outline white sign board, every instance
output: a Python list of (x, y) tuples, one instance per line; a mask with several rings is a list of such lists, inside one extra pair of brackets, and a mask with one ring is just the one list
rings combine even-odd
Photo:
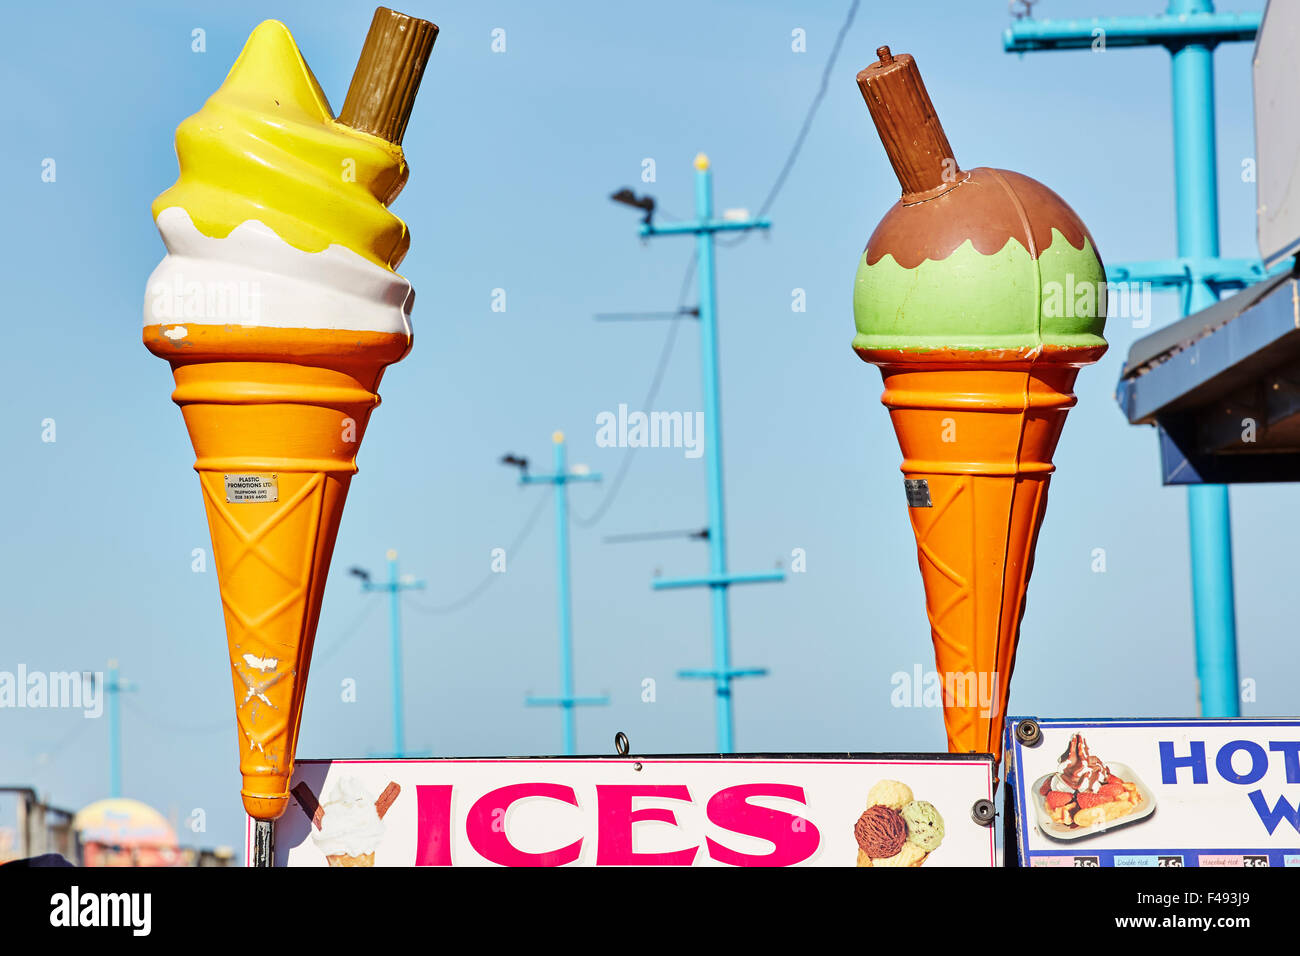
[(299, 761), (295, 768), (290, 806), (275, 826), (275, 866), (790, 866), (996, 866), (993, 826), (977, 822), (971, 813), (977, 802), (993, 799), (992, 759), (973, 755), (818, 755), (775, 757), (743, 756)]
[(1010, 785), (1015, 799), (1020, 863), (1032, 866), (1273, 867), (1300, 866), (1300, 720), (1178, 720), (1174, 721), (1038, 720), (1042, 740), (1029, 747), (1009, 734), (1008, 746)]
[(1300, 92), (1300, 4), (1292, 0), (1269, 0), (1256, 41), (1253, 64), (1255, 132), (1256, 138), (1255, 174), (1257, 185), (1258, 246), (1267, 266), (1300, 249), (1300, 124), (1296, 120), (1296, 99)]

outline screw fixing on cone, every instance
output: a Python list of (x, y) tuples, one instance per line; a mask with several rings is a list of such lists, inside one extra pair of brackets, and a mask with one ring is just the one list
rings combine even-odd
[(971, 812), (971, 818), (976, 824), (987, 827), (992, 826), (994, 822), (996, 814), (996, 810), (992, 801), (988, 799), (979, 799), (972, 805)]
[(1020, 745), (1033, 747), (1042, 741), (1042, 732), (1037, 722), (1031, 718), (1019, 721), (1015, 727), (1015, 736)]

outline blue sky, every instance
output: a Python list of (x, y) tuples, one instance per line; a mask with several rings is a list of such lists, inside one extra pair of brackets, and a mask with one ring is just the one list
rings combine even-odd
[[(596, 446), (596, 415), (642, 404), (669, 327), (664, 323), (594, 323), (593, 312), (673, 308), (691, 252), (689, 239), (637, 240), (635, 214), (605, 198), (623, 184), (654, 194), (668, 214), (689, 215), (694, 153), (713, 158), (717, 207), (757, 207), (773, 182), (813, 95), (848, 2), (486, 4), (448, 1), (404, 6), (442, 28), (405, 141), (412, 178), (394, 207), (414, 237), (402, 271), (417, 289), (415, 350), (388, 374), (359, 458), (324, 606), (298, 755), (357, 756), (391, 747), (386, 609), (345, 573), (354, 564), (379, 572), (387, 548), (430, 586), (404, 606), (408, 746), (446, 755), (546, 754), (559, 748), (559, 714), (523, 708), (523, 695), (557, 691), (552, 520), (546, 513), (488, 591), (455, 614), (429, 614), (477, 585), (544, 496), (496, 463), (507, 450), (546, 462), (553, 429), (569, 433), (570, 458), (612, 477), (627, 451)], [(0, 471), (6, 546), (0, 553), (0, 670), (99, 670), (114, 656), (137, 687), (124, 706), (124, 791), (181, 818), (202, 807), (209, 827), (194, 842), (241, 844), (242, 828), (230, 683), (215, 571), (191, 572), (191, 549), (210, 547), (190, 444), (171, 394), (171, 372), (139, 343), (144, 282), (163, 253), (148, 207), (176, 177), (173, 130), (218, 87), (252, 27), (269, 16), (285, 21), (337, 110), (370, 19), (370, 3), (68, 4), (55, 30), (44, 7), (11, 11), (0, 69), (9, 90), (9, 145), (0, 156), (12, 339), (4, 354), (6, 467)], [(719, 252), (721, 372), (731, 563), (736, 570), (767, 570), (804, 548), (808, 572), (732, 593), (734, 663), (772, 671), (737, 688), (737, 746), (748, 751), (939, 750), (945, 745), (939, 710), (891, 707), (891, 674), (934, 665), (924, 601), (879, 374), (853, 356), (851, 294), (858, 253), (899, 190), (853, 80), (883, 42), (916, 56), (960, 163), (1021, 170), (1059, 191), (1088, 223), (1107, 263), (1174, 254), (1169, 57), (1159, 49), (1010, 56), (1001, 52), (1005, 2), (863, 2), (800, 160), (771, 210), (772, 233)], [(1024, 620), (1011, 710), (1053, 716), (1189, 716), (1196, 710), (1184, 491), (1160, 487), (1155, 432), (1128, 426), (1111, 397), (1125, 352), (1142, 331), (1121, 319), (1108, 324), (1109, 355), (1081, 375), (1062, 443)], [(651, 576), (703, 572), (706, 547), (693, 541), (605, 545), (603, 535), (703, 526), (704, 460), (658, 448), (641, 452), (601, 523), (572, 533), (578, 692), (611, 694), (612, 706), (580, 713), (579, 751), (607, 752), (618, 729), (642, 752), (705, 751), (714, 744), (712, 697), (706, 685), (674, 679), (676, 668), (708, 665), (707, 595), (651, 592)], [(1241, 674), (1258, 682), (1245, 714), (1280, 715), (1300, 710), (1290, 623), (1300, 612), (1287, 545), (1300, 534), (1292, 488), (1232, 488)], [(0, 776), (74, 810), (108, 791), (108, 723), (68, 711), (0, 710)], [(1254, 185), (1240, 181), (1241, 160), (1254, 155), (1247, 44), (1216, 53), (1222, 246), (1225, 256), (1254, 256)], [(697, 329), (682, 325), (654, 409), (691, 412), (701, 408)], [(1042, 0), (1038, 17), (1158, 12), (1160, 1)], [(608, 483), (573, 487), (572, 509), (590, 515)], [(1173, 296), (1157, 296), (1154, 328), (1176, 318)], [(657, 182), (638, 181), (645, 157), (656, 160)], [(792, 29), (807, 31), (807, 53), (791, 52)], [(193, 28), (206, 30), (206, 53), (190, 52)], [(506, 52), (491, 52), (491, 30), (506, 30)], [(806, 290), (807, 312), (791, 311), (792, 289)], [(57, 181), (41, 182), (44, 158), (57, 160)], [(1107, 572), (1091, 571), (1094, 548), (1106, 549)], [(491, 311), (494, 288), (507, 290), (507, 311)], [(44, 418), (56, 420), (57, 441), (41, 442)], [(356, 703), (339, 699), (346, 678), (357, 681)], [(643, 679), (656, 680), (656, 702), (642, 702)]]

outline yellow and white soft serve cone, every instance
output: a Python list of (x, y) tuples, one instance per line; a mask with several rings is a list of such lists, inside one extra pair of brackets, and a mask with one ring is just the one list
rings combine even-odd
[[(244, 807), (257, 820), (276, 819), (285, 808), (316, 626), (333, 547), (356, 458), (385, 368), (410, 350), (412, 286), (394, 271), (410, 244), (405, 224), (387, 209), (408, 176), (400, 139), (436, 26), (382, 10), (406, 24), (388, 29), (389, 44), (407, 44), (405, 107), (370, 133), (338, 121), (285, 25), (269, 20), (257, 26), (221, 88), (176, 131), (179, 181), (155, 200), (152, 211), (168, 252), (148, 281), (143, 343), (172, 366), (178, 403), (193, 443), (220, 583), (236, 709)], [(382, 20), (378, 13), (363, 55), (363, 68)]]

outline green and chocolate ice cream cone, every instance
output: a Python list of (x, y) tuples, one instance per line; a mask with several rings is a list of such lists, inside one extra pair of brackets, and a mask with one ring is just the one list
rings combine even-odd
[(1105, 272), (1088, 229), (1054, 191), (1025, 175), (991, 168), (960, 169), (912, 57), (880, 47), (877, 61), (858, 74), (858, 83), (902, 188), (902, 196), (874, 230), (860, 259), (855, 288), (856, 353), (882, 370), (884, 396), (904, 458), (902, 465), (939, 672), (944, 685), (945, 720), (950, 751), (1001, 753), (1001, 733), (1037, 535), (1044, 514), (1053, 455), (1068, 410), (1076, 402), (1072, 390), (1079, 368), (1104, 354)]

